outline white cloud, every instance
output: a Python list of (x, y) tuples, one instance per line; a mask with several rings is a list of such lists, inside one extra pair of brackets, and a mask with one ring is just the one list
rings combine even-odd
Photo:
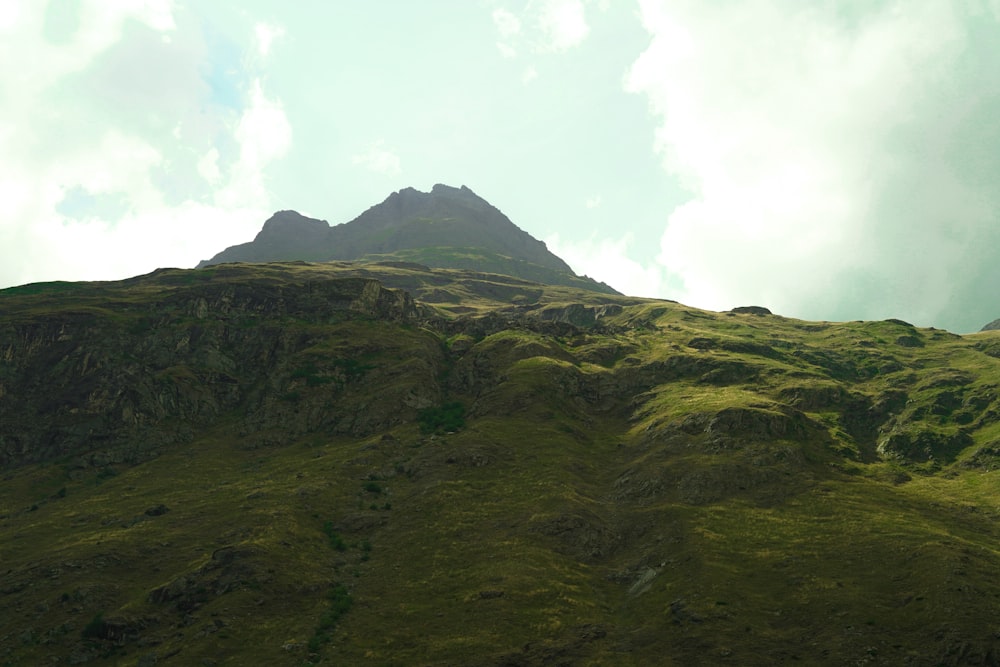
[(589, 27), (586, 20), (584, 3), (580, 0), (543, 0), (538, 15), (538, 21), (546, 41), (547, 48), (559, 52), (568, 50), (582, 43), (589, 33)]
[(98, 219), (47, 218), (26, 229), (20, 243), (29, 248), (46, 248), (43, 267), (48, 273), (31, 280), (110, 280), (145, 273), (162, 266), (191, 267), (256, 229), (271, 211), (248, 209), (224, 209), (214, 205), (188, 201), (179, 206), (150, 209), (128, 214), (114, 224)]
[(18, 25), (20, 17), (20, 4), (13, 0), (0, 4), (0, 32), (7, 32)]
[[(961, 12), (950, 3), (916, 2), (886, 7), (861, 6), (862, 14), (849, 21), (841, 10), (774, 0), (757, 0), (741, 3), (664, 2), (641, 0), (641, 18), (653, 41), (628, 72), (626, 89), (645, 95), (659, 123), (654, 140), (666, 170), (691, 189), (692, 199), (668, 216), (659, 261), (684, 284), (680, 300), (716, 310), (755, 302), (796, 316), (816, 316), (840, 306), (834, 286), (849, 283), (868, 290), (856, 312), (865, 317), (884, 317), (910, 289), (922, 292), (911, 316), (930, 319), (948, 305), (937, 274), (962, 271), (960, 243), (947, 238), (955, 229), (981, 229), (990, 222), (986, 207), (969, 205), (974, 195), (963, 182), (948, 178), (949, 166), (939, 161), (933, 176), (921, 158), (905, 152), (940, 135), (940, 116), (948, 113), (949, 70), (966, 45)], [(922, 204), (903, 215), (889, 206), (905, 200), (901, 187)], [(936, 272), (925, 270), (926, 257), (935, 257)], [(899, 243), (913, 244), (905, 253)]]
[(352, 157), (352, 162), (373, 172), (388, 176), (398, 175), (401, 171), (400, 158), (391, 151), (386, 148), (384, 140), (380, 139), (371, 144), (363, 153), (357, 154)]
[(521, 22), (513, 13), (503, 8), (498, 8), (492, 12), (492, 19), (501, 37), (507, 39), (519, 34), (521, 29)]
[[(52, 44), (44, 38), (47, 4), (26, 0), (5, 0), (0, 11), (0, 31), (4, 31), (0, 44), (0, 61), (3, 75), (0, 79), (0, 95), (5, 100), (4, 104), (25, 103), (24, 97), (32, 97), (66, 75), (86, 68), (100, 54), (121, 39), (124, 23), (131, 18), (155, 31), (166, 32), (175, 29), (170, 0), (81, 0), (77, 9), (78, 25), (65, 44)], [(25, 54), (30, 54), (30, 67), (25, 66)], [(64, 9), (52, 3), (51, 10)], [(10, 94), (16, 91), (18, 98)]]
[[(69, 187), (77, 187), (93, 195), (103, 195), (116, 193), (127, 194), (129, 198), (139, 203), (158, 203), (159, 196), (149, 177), (150, 171), (162, 163), (163, 157), (159, 150), (140, 137), (125, 134), (116, 129), (107, 129), (95, 151), (101, 160), (95, 160), (91, 150), (64, 153), (59, 161), (48, 164), (43, 172), (43, 183), (49, 188), (48, 193), (57, 194), (60, 200)], [(54, 198), (45, 195), (45, 204), (51, 207)]]
[(505, 43), (497, 42), (497, 47), (501, 54), (505, 59), (509, 59), (517, 57), (517, 52), (515, 48)]
[(586, 9), (584, 0), (530, 0), (523, 3), (519, 10), (513, 11), (506, 8), (495, 8), (492, 13), (493, 22), (500, 38), (496, 45), (504, 58), (513, 58), (523, 51), (534, 53), (563, 53), (579, 45), (589, 36), (590, 28), (586, 19)]
[[(0, 155), (0, 192), (6, 211), (0, 223), (0, 286), (55, 279), (80, 280), (121, 278), (164, 265), (189, 266), (255, 231), (272, 210), (264, 171), (289, 150), (292, 130), (279, 101), (269, 98), (251, 69), (238, 72), (237, 110), (216, 104), (202, 76), (205, 49), (197, 23), (186, 22), (187, 32), (179, 30), (173, 3), (167, 0), (83, 0), (78, 6), (78, 20), (63, 22), (57, 42), (46, 39), (45, 3), (24, 2), (17, 5), (17, 22), (0, 42)], [(161, 38), (169, 33), (174, 38), (166, 45)], [(254, 33), (248, 32), (244, 38), (253, 45)]]
[(569, 264), (575, 272), (608, 284), (626, 295), (643, 297), (660, 298), (668, 292), (666, 271), (656, 263), (644, 265), (632, 259), (629, 247), (633, 242), (632, 234), (628, 233), (618, 239), (592, 237), (578, 241), (561, 238), (558, 234), (547, 237), (544, 241), (550, 250)]
[(601, 206), (602, 202), (602, 197), (599, 195), (595, 195), (586, 199), (585, 204), (586, 208), (593, 209)]
[(510, 42), (516, 40), (521, 30), (521, 22), (514, 14), (504, 8), (497, 8), (492, 13), (492, 19), (502, 41), (497, 42), (497, 47), (501, 54), (506, 59), (517, 57), (517, 50)]
[(229, 182), (215, 197), (225, 207), (239, 206), (241, 202), (251, 202), (262, 207), (270, 199), (264, 181), (264, 171), (267, 165), (285, 154), (292, 143), (292, 130), (280, 102), (267, 98), (263, 91), (260, 79), (256, 79), (252, 86), (249, 103), (235, 128), (233, 135), (239, 146), (239, 158), (232, 168)]
[(258, 52), (260, 56), (266, 58), (269, 54), (274, 42), (286, 34), (283, 27), (262, 22), (258, 22), (255, 26), (255, 32)]
[(529, 65), (523, 70), (521, 79), (522, 83), (526, 84), (530, 83), (538, 78), (538, 74), (537, 70), (533, 65)]
[(207, 152), (203, 156), (197, 163), (197, 169), (199, 174), (211, 185), (215, 185), (219, 181), (221, 174), (218, 164), (220, 154), (217, 148), (213, 147)]

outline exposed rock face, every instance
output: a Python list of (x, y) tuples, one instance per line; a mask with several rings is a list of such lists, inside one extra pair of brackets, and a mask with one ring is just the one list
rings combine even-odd
[(992, 471), (1000, 469), (1000, 442), (996, 441), (992, 441), (986, 445), (977, 448), (969, 458), (962, 462), (962, 467), (967, 468), (978, 468), (987, 471)]
[[(362, 317), (390, 323), (414, 322), (418, 309), (406, 292), (385, 289), (378, 281), (350, 278), (306, 285), (295, 289), (258, 284), (208, 284), (174, 291), (165, 300), (147, 307), (125, 329), (113, 318), (89, 312), (61, 312), (2, 327), (0, 355), (5, 361), (4, 384), (20, 387), (16, 395), (6, 396), (0, 411), (5, 427), (0, 435), (0, 467), (83, 454), (95, 465), (140, 461), (156, 453), (163, 446), (190, 439), (193, 427), (209, 423), (238, 406), (252, 407), (253, 419), (288, 438), (327, 423), (334, 431), (364, 433), (400, 420), (399, 405), (390, 393), (359, 414), (348, 391), (367, 375), (352, 358), (321, 359), (311, 364), (298, 353), (316, 343), (315, 337), (281, 327), (283, 317), (326, 323)], [(297, 385), (310, 382), (322, 385), (326, 394), (339, 394), (343, 412), (318, 407), (331, 397), (314, 395), (304, 402), (293, 400)], [(410, 367), (422, 379), (403, 380), (399, 403), (418, 401), (435, 369)], [(396, 368), (388, 367), (373, 376), (398, 375)]]
[(960, 431), (953, 433), (943, 433), (936, 430), (926, 429), (915, 432), (901, 432), (891, 433), (880, 442), (877, 449), (878, 453), (885, 458), (896, 458), (908, 461), (916, 461), (920, 462), (933, 460), (949, 462), (963, 449), (973, 444), (972, 438), (967, 434)]
[(1000, 319), (996, 319), (984, 325), (980, 331), (1000, 330)]
[(422, 247), (481, 247), (558, 271), (572, 272), (567, 264), (547, 250), (544, 243), (535, 239), (512, 223), (503, 213), (465, 186), (458, 188), (437, 184), (429, 194), (406, 188), (389, 196), (384, 202), (367, 210), (352, 222), (331, 228), (333, 244), (340, 258), (358, 257), (365, 254), (386, 253), (403, 248)]
[[(278, 211), (266, 221), (253, 243), (235, 247), (243, 249), (245, 255), (229, 261), (269, 261), (289, 259), (314, 260), (325, 260), (327, 253), (326, 248), (330, 239), (330, 226), (326, 221), (309, 218), (294, 211)], [(216, 262), (203, 262), (200, 266)], [(224, 252), (231, 252), (232, 248)]]
[(465, 186), (458, 188), (437, 184), (429, 194), (408, 188), (393, 193), (382, 203), (370, 208), (351, 222), (331, 226), (325, 221), (308, 218), (294, 211), (278, 211), (266, 222), (254, 241), (234, 246), (199, 264), (199, 268), (224, 262), (311, 261), (349, 260), (421, 248), (478, 249), (509, 258), (496, 266), (491, 266), (492, 261), (473, 253), (466, 257), (461, 253), (423, 259), (430, 266), (477, 269), (504, 273), (551, 284), (566, 284), (607, 293), (617, 293), (607, 286), (589, 279), (577, 277), (566, 263), (547, 249), (545, 245), (516, 226), (503, 213)]

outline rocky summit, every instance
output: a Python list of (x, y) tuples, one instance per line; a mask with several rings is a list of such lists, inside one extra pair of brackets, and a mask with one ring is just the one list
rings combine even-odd
[[(34, 284), (0, 291), (0, 665), (625, 665), (995, 665), (1000, 659), (1000, 526), (1000, 332), (961, 336), (896, 320), (836, 323), (800, 321), (752, 305), (724, 313), (465, 269), (438, 268), (394, 259), (383, 261), (225, 263), (192, 270), (167, 269), (119, 282)], [(304, 236), (327, 231), (291, 217)]]
[(342, 260), (397, 260), (414, 262), (437, 268), (459, 268), (494, 272), (549, 284), (576, 287), (606, 293), (618, 294), (611, 286), (575, 274), (565, 262), (547, 249), (546, 245), (519, 228), (495, 207), (465, 186), (458, 188), (437, 184), (428, 194), (409, 187), (393, 193), (383, 202), (370, 208), (351, 222), (330, 226), (327, 222), (306, 217), (294, 211), (279, 211), (269, 218), (254, 241), (231, 247), (200, 263), (198, 268), (226, 262), (263, 262), (296, 260), (319, 261)]

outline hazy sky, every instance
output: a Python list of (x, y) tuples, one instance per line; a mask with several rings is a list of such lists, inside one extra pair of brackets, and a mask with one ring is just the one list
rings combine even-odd
[(0, 0), (0, 287), (38, 281), (118, 279), (166, 266), (190, 267), (227, 246), (250, 240), (273, 211), (288, 208), (335, 223), (348, 221), (403, 186), (428, 191), (433, 184), (467, 185), (583, 273), (635, 295), (664, 297), (716, 311), (756, 303), (788, 316), (828, 320), (902, 318), (919, 325), (973, 332), (1000, 312), (1000, 0), (690, 0), (332, 0), (323, 3), (251, 0)]

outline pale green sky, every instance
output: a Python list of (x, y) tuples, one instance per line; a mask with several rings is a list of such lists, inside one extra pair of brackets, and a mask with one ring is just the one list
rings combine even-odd
[(250, 240), (273, 210), (289, 208), (336, 223), (347, 222), (403, 186), (428, 191), (433, 184), (467, 185), (582, 272), (631, 294), (669, 298), (711, 310), (758, 303), (787, 316), (826, 320), (902, 318), (920, 325), (972, 332), (1000, 314), (1000, 52), (999, 0), (876, 2), (772, 0), (471, 0), (280, 2), (269, 0), (3, 0), (0, 4), (0, 273), (0, 287), (37, 281), (117, 279), (167, 266), (190, 267), (227, 246)]

